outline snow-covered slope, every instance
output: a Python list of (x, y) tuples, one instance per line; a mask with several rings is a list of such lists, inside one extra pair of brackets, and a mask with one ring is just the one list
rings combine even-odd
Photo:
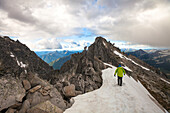
[(64, 113), (165, 113), (164, 109), (160, 107), (160, 106), (157, 102), (149, 93), (143, 86), (138, 80), (138, 82), (133, 79), (134, 78), (128, 77), (126, 74), (123, 80), (123, 86), (118, 86), (117, 83), (117, 78), (113, 76), (113, 74), (116, 69), (116, 67), (112, 66), (112, 68), (109, 68), (102, 71), (103, 72), (102, 76), (103, 80), (103, 84), (100, 89), (81, 95), (74, 97), (75, 102), (71, 108), (67, 109)]

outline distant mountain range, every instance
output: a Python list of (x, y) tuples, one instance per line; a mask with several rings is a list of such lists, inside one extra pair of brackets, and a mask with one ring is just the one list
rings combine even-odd
[(143, 50), (148, 53), (153, 53), (159, 50), (157, 49), (145, 49), (147, 50)]
[(132, 52), (136, 51), (136, 49), (130, 48), (121, 48), (121, 51), (124, 52)]
[[(65, 50), (63, 51), (58, 51), (50, 52), (46, 54), (42, 55), (39, 55), (39, 57), (43, 60), (48, 63), (50, 63), (58, 59), (58, 58), (62, 58), (63, 57), (68, 56), (75, 53), (81, 52), (83, 51), (71, 51)], [(39, 54), (40, 54), (40, 53), (39, 52)], [(42, 54), (42, 53), (41, 52), (41, 54)], [(38, 55), (38, 54), (37, 53), (37, 55)]]
[(60, 69), (64, 63), (71, 59), (71, 55), (67, 56), (66, 56), (59, 58), (58, 59), (53, 61), (54, 62), (52, 62), (48, 64), (54, 68), (52, 69), (56, 69), (54, 70), (59, 69)]
[(127, 52), (128, 55), (132, 55), (137, 57), (138, 58), (151, 65), (157, 68), (158, 68), (165, 73), (170, 77), (170, 67), (169, 69), (170, 65), (170, 50), (159, 50), (150, 52), (149, 50), (149, 53), (145, 51), (140, 49), (141, 50), (138, 50), (134, 52)]
[(54, 52), (55, 51), (33, 51), (39, 56), (46, 55), (46, 54)]

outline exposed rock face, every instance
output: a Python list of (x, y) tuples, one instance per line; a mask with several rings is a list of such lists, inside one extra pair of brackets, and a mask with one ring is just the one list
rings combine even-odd
[[(67, 108), (66, 103), (63, 99), (60, 93), (54, 86), (46, 81), (52, 79), (53, 74), (54, 70), (46, 63), (37, 56), (34, 52), (30, 51), (30, 49), (18, 41), (14, 41), (7, 37), (0, 37), (0, 91), (0, 113), (2, 112), (11, 113), (15, 112), (24, 113), (30, 113), (28, 110), (35, 108), (43, 103), (47, 103), (51, 105), (49, 106), (43, 106), (48, 108), (40, 109), (41, 113), (46, 112), (44, 113), (49, 113), (51, 112), (43, 109), (51, 109), (52, 107), (56, 108), (52, 111), (56, 112), (56, 110), (63, 111)], [(39, 113), (38, 108), (31, 112), (35, 112)]]
[(26, 45), (22, 44), (18, 41), (14, 42), (16, 41), (12, 40), (8, 37), (7, 36), (3, 37), (0, 36), (0, 72), (0, 76), (2, 76), (6, 74), (11, 74), (11, 76), (26, 76), (24, 75), (28, 73), (26, 72), (30, 72), (37, 73), (41, 78), (48, 79), (50, 74), (51, 72), (52, 74), (53, 69), (33, 52), (29, 49)]
[[(55, 110), (58, 110), (58, 112), (64, 111), (67, 108), (66, 103), (63, 99), (61, 95), (56, 88), (47, 82), (41, 79), (35, 74), (34, 76), (32, 75), (33, 73), (30, 74), (36, 79), (38, 85), (34, 87), (30, 88), (32, 89), (26, 91), (23, 86), (21, 80), (15, 78), (10, 76), (8, 77), (5, 76), (1, 77), (0, 82), (0, 111), (5, 109), (9, 108), (6, 112), (18, 111), (20, 113), (30, 113), (30, 110), (33, 112), (38, 113), (42, 110), (42, 112), (51, 113), (50, 111), (46, 111), (47, 109), (52, 109), (52, 111), (54, 107), (54, 110), (53, 112), (57, 112)], [(35, 81), (33, 82), (29, 82), (30, 79), (27, 79), (27, 83), (28, 81), (32, 87), (33, 86), (35, 85)], [(45, 107), (47, 108), (41, 108), (39, 112), (39, 107)], [(32, 111), (33, 109), (36, 111)], [(46, 109), (45, 112), (44, 109), (45, 109)], [(45, 102), (47, 101), (48, 103)], [(44, 103), (43, 105), (41, 104)], [(45, 91), (45, 95), (44, 93)], [(47, 105), (48, 104), (50, 105)]]
[(47, 100), (47, 101), (44, 102), (39, 104), (28, 110), (28, 113), (63, 113), (63, 111), (59, 108), (51, 103), (51, 102)]
[(66, 108), (66, 104), (63, 99), (61, 95), (56, 88), (47, 82), (41, 79), (36, 75), (34, 75), (31, 73), (32, 74), (28, 76), (32, 76), (31, 79), (29, 78), (31, 85), (32, 86), (36, 86), (32, 89), (36, 89), (32, 92), (31, 93), (29, 89), (30, 94), (29, 92), (26, 98), (27, 99), (28, 99), (30, 103), (30, 107), (32, 107), (38, 104), (48, 100), (56, 106), (58, 106), (60, 109), (65, 110)]
[(4, 113), (15, 113), (16, 110), (11, 108), (9, 109)]
[(31, 85), (29, 81), (27, 80), (23, 80), (23, 85), (26, 91), (27, 90), (31, 88)]
[(33, 93), (40, 89), (41, 87), (41, 85), (38, 85), (33, 88), (28, 91), (32, 93)]
[(67, 97), (72, 97), (76, 96), (75, 85), (71, 84), (72, 85), (66, 86), (64, 88), (64, 95)]
[(29, 100), (25, 100), (22, 105), (21, 109), (20, 109), (19, 113), (26, 113), (29, 108), (30, 108), (30, 104)]
[[(102, 81), (101, 74), (102, 74), (101, 70), (106, 68), (102, 61), (101, 61), (96, 57), (91, 55), (87, 55), (90, 54), (92, 52), (84, 50), (82, 53), (77, 53), (72, 55), (71, 60), (67, 61), (61, 68), (58, 76), (56, 76), (56, 79), (52, 79), (57, 81), (52, 81), (52, 84), (56, 84), (57, 89), (59, 89), (63, 94), (64, 96), (64, 92), (62, 91), (65, 86), (68, 86), (74, 83), (76, 92), (79, 91), (79, 93), (83, 93), (87, 92), (92, 91), (101, 87), (102, 83)], [(60, 83), (62, 84), (59, 84)]]
[(17, 103), (22, 102), (23, 97), (24, 97), (26, 92), (22, 85), (22, 82), (18, 79), (14, 79), (13, 77), (9, 76), (5, 76), (1, 78), (0, 81), (0, 111), (14, 105), (19, 104)]
[(75, 90), (83, 93), (95, 90), (96, 89), (100, 88), (101, 84), (102, 86), (101, 70), (106, 68), (106, 67), (103, 63), (103, 62), (107, 62), (118, 65), (118, 57), (114, 55), (115, 54), (110, 51), (112, 50), (116, 50), (120, 51), (119, 49), (115, 47), (110, 43), (109, 43), (104, 39), (100, 37), (98, 37), (92, 45), (86, 51), (86, 47), (85, 49), (82, 53), (78, 53), (74, 54), (71, 56), (71, 60), (67, 61), (61, 68), (59, 74), (60, 75), (56, 78), (58, 83), (59, 80), (62, 84), (57, 85), (57, 83), (56, 82), (52, 83), (55, 84), (56, 83), (58, 89), (62, 92), (61, 90), (66, 86), (73, 84), (75, 85)]

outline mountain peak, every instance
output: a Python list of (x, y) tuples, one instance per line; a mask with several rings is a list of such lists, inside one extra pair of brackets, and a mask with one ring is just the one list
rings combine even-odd
[(141, 49), (137, 50), (143, 52), (148, 53), (146, 52), (145, 51)]
[(101, 36), (97, 36), (99, 37), (96, 37), (95, 42), (106, 41), (106, 39)]
[(42, 60), (33, 52), (24, 44), (20, 43), (19, 41), (15, 41), (11, 39), (7, 36), (2, 36), (4, 37), (0, 37), (0, 73), (0, 77), (5, 75), (7, 74), (11, 74), (11, 76), (20, 76), (24, 73), (27, 74), (27, 72), (34, 72), (38, 74), (40, 74), (38, 75), (43, 78), (47, 78), (49, 77), (45, 76), (53, 71), (52, 67), (51, 67), (46, 63)]
[(147, 54), (147, 52), (143, 51), (145, 50), (140, 49), (135, 52), (142, 54)]
[(104, 38), (100, 36), (96, 38), (94, 43), (90, 46), (89, 47), (87, 52), (88, 56), (93, 56), (94, 58), (94, 56), (105, 62), (112, 62), (112, 61), (109, 57), (109, 56), (113, 56), (113, 51), (115, 50), (119, 52), (120, 52), (120, 49), (114, 46), (115, 45), (109, 42)]

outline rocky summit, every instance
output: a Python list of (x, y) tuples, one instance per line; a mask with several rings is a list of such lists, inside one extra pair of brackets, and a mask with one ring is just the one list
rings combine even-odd
[(116, 47), (105, 39), (101, 37), (97, 37), (94, 43), (90, 47), (85, 47), (83, 52), (77, 53), (71, 55), (71, 59), (64, 63), (60, 70), (55, 70), (42, 60), (32, 51), (25, 45), (17, 41), (12, 40), (6, 36), (2, 37), (1, 35), (0, 40), (0, 113), (61, 113), (71, 106), (75, 101), (71, 98), (81, 94), (86, 93), (98, 89), (102, 86), (102, 70), (108, 68), (109, 66), (104, 64), (106, 63), (110, 64), (114, 66), (118, 66), (118, 64), (122, 64), (122, 66), (126, 71), (128, 75), (132, 77), (137, 81), (141, 82), (145, 87), (159, 103), (161, 105), (168, 110), (170, 110), (170, 85), (166, 76), (151, 66), (147, 64), (135, 57), (131, 55), (128, 56), (120, 51), (120, 49)]
[(18, 77), (23, 76), (29, 72), (37, 73), (41, 78), (45, 78), (45, 79), (49, 78), (50, 75), (53, 70), (52, 67), (51, 67), (37, 56), (34, 52), (29, 49), (26, 45), (22, 44), (17, 40), (18, 41), (11, 40), (9, 37), (5, 36), (4, 37), (0, 37), (0, 72), (0, 76), (6, 75), (7, 74), (11, 74), (11, 76), (13, 76)]

